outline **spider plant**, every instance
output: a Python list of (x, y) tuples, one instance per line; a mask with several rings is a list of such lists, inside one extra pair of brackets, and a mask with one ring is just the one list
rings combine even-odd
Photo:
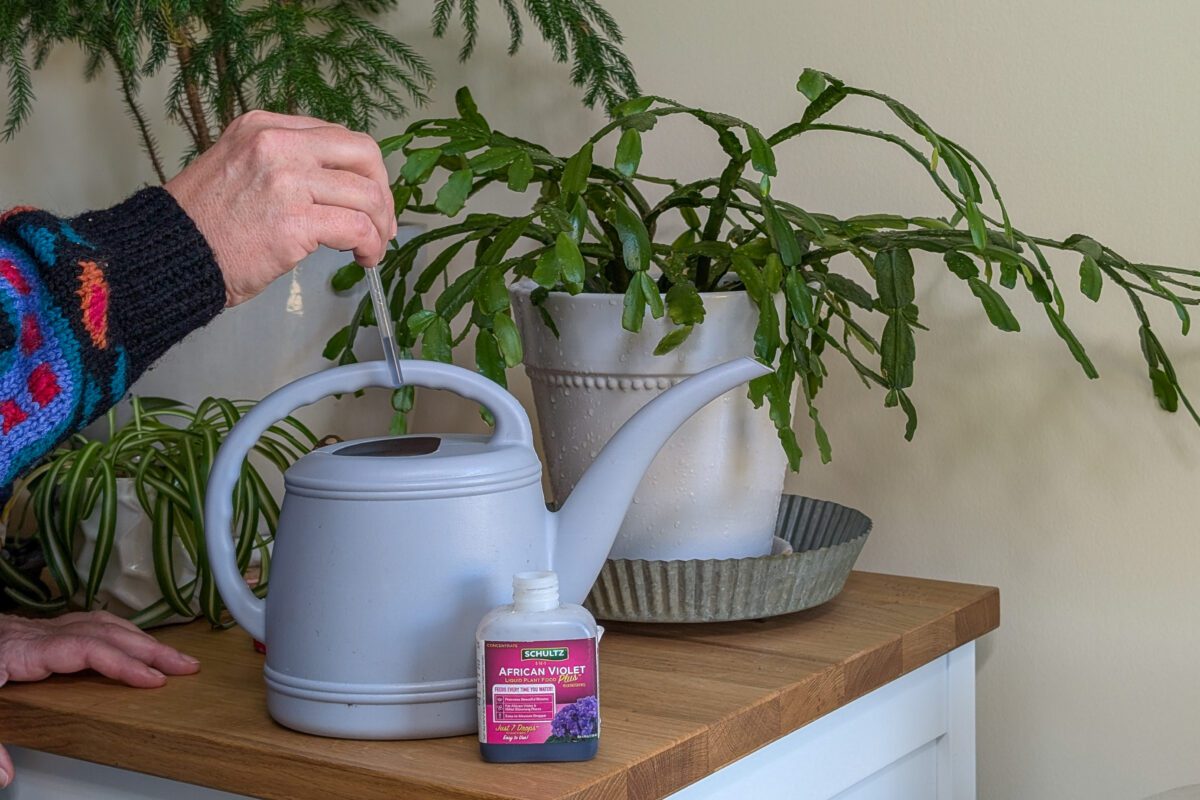
[[(223, 606), (206, 559), (203, 501), (209, 471), (222, 440), (253, 403), (208, 397), (194, 409), (172, 399), (132, 397), (132, 418), (118, 426), (113, 410), (108, 413), (108, 438), (102, 442), (77, 434), (55, 449), (14, 487), (14, 497), (27, 487), (30, 507), (37, 521), (37, 538), (43, 550), (54, 588), (27, 577), (0, 558), (0, 582), (6, 595), (27, 609), (45, 612), (93, 608), (112, 553), (117, 515), (117, 480), (131, 479), (141, 510), (151, 519), (154, 572), (163, 598), (136, 613), (132, 619), (141, 626), (155, 624), (177, 614), (190, 619), (200, 613), (214, 626), (223, 626)], [(270, 570), (270, 548), (280, 512), (258, 466), (247, 458), (235, 491), (234, 520), (239, 568), (245, 573), (255, 552), (260, 554), (260, 577), (254, 591), (265, 593)], [(317, 444), (315, 436), (302, 424), (290, 417), (270, 428), (253, 449), (257, 461), (282, 473), (294, 461)], [(93, 558), (85, 571), (77, 569), (73, 557), (79, 523), (95, 515), (99, 523)], [(196, 568), (196, 579), (178, 585), (174, 560), (177, 541)]]

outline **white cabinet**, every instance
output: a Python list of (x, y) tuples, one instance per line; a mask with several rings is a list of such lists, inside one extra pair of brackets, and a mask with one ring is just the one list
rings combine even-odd
[[(670, 800), (730, 800), (738, 798), (793, 800), (975, 800), (975, 672), (974, 643), (969, 643), (754, 752), (670, 796)], [(18, 779), (7, 792), (0, 791), (0, 800), (232, 800), (238, 795), (13, 747)]]
[(762, 748), (670, 796), (670, 800), (727, 800), (735, 798), (810, 800), (975, 800), (975, 682), (974, 643), (969, 643)]

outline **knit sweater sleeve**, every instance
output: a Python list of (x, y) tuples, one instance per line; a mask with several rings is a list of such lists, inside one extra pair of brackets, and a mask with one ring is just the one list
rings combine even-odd
[(0, 495), (6, 495), (13, 480), (63, 440), (114, 405), (137, 377), (175, 342), (213, 318), (225, 305), (224, 283), (211, 250), (194, 223), (163, 188), (144, 189), (113, 208), (64, 219), (36, 209), (14, 208), (0, 215)]

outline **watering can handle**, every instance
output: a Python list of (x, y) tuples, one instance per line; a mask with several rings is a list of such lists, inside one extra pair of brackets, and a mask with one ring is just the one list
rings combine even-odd
[[(237, 566), (232, 531), (232, 496), (244, 459), (267, 429), (296, 410), (331, 395), (350, 393), (372, 387), (394, 387), (394, 382), (386, 362), (374, 361), (337, 367), (299, 379), (271, 393), (243, 416), (227, 436), (215, 459), (208, 483), (205, 504), (205, 523), (208, 560), (222, 598), (234, 618), (254, 639), (265, 643), (265, 600), (256, 597), (246, 584)], [(532, 429), (527, 415), (516, 398), (487, 378), (457, 366), (422, 360), (402, 361), (402, 370), (406, 385), (447, 390), (480, 403), (492, 412), (496, 425), (489, 444), (532, 446)]]

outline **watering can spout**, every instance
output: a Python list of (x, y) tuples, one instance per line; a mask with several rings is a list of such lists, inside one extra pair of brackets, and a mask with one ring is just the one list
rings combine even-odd
[(555, 567), (559, 575), (561, 596), (566, 603), (582, 603), (604, 564), (641, 479), (657, 454), (671, 436), (685, 421), (710, 402), (730, 390), (750, 380), (770, 373), (771, 369), (748, 357), (725, 363), (696, 374), (658, 396), (640, 410), (614, 434), (579, 481), (561, 509), (552, 516), (557, 533)]

